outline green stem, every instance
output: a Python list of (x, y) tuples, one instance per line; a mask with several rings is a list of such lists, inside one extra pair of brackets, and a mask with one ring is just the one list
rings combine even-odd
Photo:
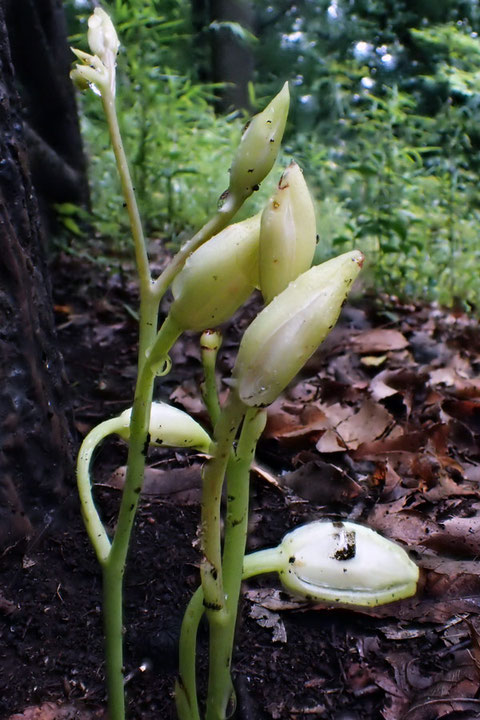
[(201, 517), (201, 546), (203, 555), (200, 568), (204, 600), (209, 622), (220, 622), (225, 608), (225, 600), (222, 575), (221, 538), (221, 495), (226, 470), (237, 431), (247, 408), (232, 391), (214, 429), (214, 436), (215, 446), (213, 456), (205, 465), (202, 476), (203, 482), (203, 487)]
[(107, 557), (103, 560), (104, 604), (104, 616), (107, 680), (110, 720), (123, 720), (125, 716), (123, 681), (123, 641), (122, 600), (123, 578), (129, 542), (143, 480), (154, 375), (147, 363), (147, 351), (155, 339), (157, 331), (158, 302), (152, 293), (152, 284), (145, 241), (141, 221), (118, 123), (115, 104), (114, 89), (105, 87), (102, 92), (102, 102), (107, 121), (133, 237), (140, 290), (138, 373), (131, 418), (127, 473), (115, 535)]
[[(175, 695), (176, 699), (177, 713), (179, 720), (200, 720), (198, 705), (196, 679), (196, 645), (198, 628), (205, 609), (204, 602), (203, 590), (200, 586), (192, 597), (187, 607), (182, 623), (179, 645), (179, 677), (176, 683)], [(281, 557), (277, 548), (263, 550), (244, 556), (243, 561), (242, 581), (255, 575), (273, 572), (278, 572), (281, 566)]]
[(283, 566), (283, 559), (279, 549), (276, 547), (262, 550), (249, 554), (244, 557), (242, 580), (245, 580), (256, 575), (268, 573), (279, 572)]
[(109, 720), (124, 720), (125, 716), (124, 670), (123, 663), (123, 596), (122, 592), (123, 582), (123, 574), (118, 572), (116, 567), (108, 563), (104, 565), (102, 578), (103, 584), (103, 618), (105, 645), (106, 679), (108, 703), (108, 714)]
[[(104, 617), (107, 682), (109, 702), (109, 720), (124, 720), (123, 655), (123, 580), (129, 543), (144, 478), (145, 463), (148, 446), (148, 432), (155, 374), (146, 358), (147, 352), (143, 348), (153, 343), (155, 325), (151, 315), (151, 325), (141, 324), (139, 358), (139, 371), (131, 416), (126, 478), (114, 537), (108, 558), (104, 565)], [(170, 334), (165, 335), (164, 353), (166, 357), (170, 347)], [(162, 335), (161, 329), (155, 340), (158, 351)]]
[(94, 548), (99, 563), (103, 566), (107, 560), (110, 552), (111, 543), (103, 524), (93, 498), (92, 485), (90, 474), (90, 466), (95, 449), (104, 438), (120, 429), (119, 418), (115, 418), (103, 422), (92, 429), (84, 439), (80, 448), (77, 460), (77, 483), (81, 506), (82, 517), (91, 543)]
[(219, 400), (216, 379), (216, 360), (222, 341), (222, 337), (219, 331), (206, 330), (202, 334), (200, 342), (202, 363), (204, 372), (204, 381), (201, 386), (202, 396), (213, 426), (215, 426), (219, 419), (221, 410)]
[(246, 413), (236, 452), (231, 453), (227, 468), (227, 508), (223, 557), (223, 581), (225, 597), (225, 616), (221, 623), (210, 623), (210, 657), (206, 720), (224, 720), (233, 689), (230, 672), (237, 615), (248, 526), (249, 484), (249, 474), (258, 440), (265, 426), (266, 412), (257, 408), (249, 408)]
[(134, 243), (137, 268), (140, 284), (141, 295), (149, 291), (151, 284), (151, 278), (145, 240), (140, 216), (126, 156), (123, 145), (117, 117), (114, 94), (110, 88), (102, 88), (102, 104), (107, 121), (112, 145), (120, 178), (122, 190), (129, 218), (132, 235)]
[(182, 623), (179, 645), (179, 675), (176, 685), (175, 695), (178, 720), (200, 720), (198, 705), (196, 682), (196, 642), (199, 624), (204, 611), (203, 591), (200, 586), (192, 597), (187, 607)]

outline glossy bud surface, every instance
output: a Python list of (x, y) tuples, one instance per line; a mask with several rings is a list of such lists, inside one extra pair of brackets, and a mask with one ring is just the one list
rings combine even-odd
[(282, 583), (291, 593), (315, 600), (373, 606), (409, 597), (415, 593), (419, 575), (419, 569), (400, 546), (367, 527), (349, 522), (318, 521), (300, 527), (286, 535), (279, 547), (282, 557), (280, 576)]
[[(151, 444), (158, 445), (164, 445), (172, 447), (193, 447), (204, 452), (208, 452), (211, 442), (209, 435), (190, 415), (172, 406), (162, 402), (153, 402), (151, 408), (149, 431)], [(130, 432), (131, 407), (122, 413), (118, 418), (124, 424), (115, 430), (123, 439), (128, 440)]]
[(88, 41), (91, 51), (101, 59), (104, 64), (108, 67), (114, 63), (120, 44), (115, 28), (108, 14), (101, 7), (96, 7), (93, 14), (88, 18)]
[(230, 169), (230, 179), (229, 192), (239, 199), (247, 198), (259, 185), (268, 174), (273, 166), (279, 150), (285, 127), (289, 106), (289, 94), (288, 83), (285, 83), (282, 89), (262, 112), (254, 116), (244, 131), (241, 140)]
[(360, 251), (352, 251), (332, 259), (303, 273), (265, 307), (249, 326), (242, 339), (233, 373), (239, 398), (246, 404), (252, 406), (266, 405), (273, 402), (298, 372), (328, 334), (336, 322), (347, 295), (362, 266), (364, 258)]
[(182, 270), (176, 277), (172, 286), (174, 300), (169, 313), (173, 321), (184, 330), (202, 331), (216, 326), (229, 319), (242, 303), (244, 303), (258, 283), (258, 246), (260, 227), (260, 214), (241, 222), (230, 225), (199, 248), (188, 258)]
[(260, 272), (260, 288), (266, 303), (270, 302), (273, 298), (287, 287), (289, 283), (311, 267), (316, 245), (316, 227), (314, 206), (302, 172), (296, 163), (292, 162), (282, 176), (275, 193), (269, 200), (262, 214), (260, 238), (259, 264)]

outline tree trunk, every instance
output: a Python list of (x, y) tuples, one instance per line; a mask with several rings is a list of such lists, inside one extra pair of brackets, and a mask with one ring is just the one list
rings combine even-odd
[(41, 215), (47, 230), (52, 226), (52, 204), (66, 202), (82, 205), (88, 204), (88, 188), (85, 165), (73, 87), (69, 77), (73, 56), (67, 42), (67, 31), (62, 0), (7, 0), (5, 16), (16, 85), (21, 101), (21, 110), (32, 178), (40, 208)]
[(15, 544), (35, 527), (66, 493), (68, 481), (72, 479), (71, 439), (67, 411), (68, 405), (63, 367), (56, 340), (48, 274), (44, 256), (38, 205), (30, 174), (27, 149), (2, 2), (0, 2), (0, 241), (1, 245), (0, 278), (0, 548)]
[[(254, 67), (254, 59), (252, 51), (248, 44), (237, 39), (227, 26), (214, 31), (210, 29), (209, 33), (211, 54), (210, 73), (209, 79), (215, 82), (226, 83), (226, 87), (218, 91), (219, 97), (219, 104), (222, 110), (230, 110), (234, 108), (242, 108), (249, 109), (248, 83), (252, 80)], [(204, 37), (210, 23), (214, 21), (238, 23), (253, 33), (256, 19), (252, 3), (248, 0), (193, 0), (192, 18), (194, 26), (200, 33), (200, 41)]]

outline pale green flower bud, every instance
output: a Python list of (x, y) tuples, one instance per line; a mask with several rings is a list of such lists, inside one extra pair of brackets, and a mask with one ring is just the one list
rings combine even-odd
[(174, 301), (170, 309), (169, 316), (175, 324), (184, 330), (202, 331), (216, 326), (229, 319), (242, 303), (244, 303), (258, 283), (258, 246), (260, 227), (260, 213), (248, 219), (229, 226), (198, 248), (187, 260), (182, 270), (175, 279), (172, 286)]
[(367, 527), (349, 522), (316, 521), (300, 527), (287, 534), (277, 548), (261, 551), (245, 557), (244, 576), (248, 577), (261, 572), (277, 571), (284, 587), (293, 594), (315, 601), (342, 603), (363, 606), (376, 606), (409, 597), (415, 594), (419, 575), (418, 568), (401, 547)]
[(70, 73), (70, 77), (75, 84), (80, 90), (84, 90), (88, 87), (92, 87), (97, 94), (101, 94), (101, 90), (107, 88), (111, 81), (111, 73), (103, 63), (97, 56), (91, 55), (75, 48), (70, 49), (83, 64), (79, 64), (74, 67)]
[(285, 83), (282, 89), (262, 112), (254, 116), (246, 128), (244, 132), (230, 169), (230, 184), (228, 192), (239, 199), (247, 198), (259, 185), (271, 170), (277, 156), (284, 131), (289, 107), (289, 94), (288, 83)]
[(280, 546), (283, 562), (279, 575), (283, 584), (290, 592), (315, 599), (372, 606), (408, 597), (415, 593), (420, 571), (402, 548), (369, 528), (349, 522), (316, 522), (301, 527), (286, 535)]
[(260, 270), (260, 288), (266, 303), (286, 288), (289, 283), (311, 267), (316, 245), (316, 223), (313, 203), (301, 169), (293, 161), (282, 176), (275, 193), (270, 199), (262, 215), (261, 224), (259, 266)]
[(114, 26), (108, 14), (100, 7), (96, 7), (93, 14), (88, 18), (88, 43), (93, 54), (100, 58), (106, 67), (113, 69), (115, 63), (115, 59), (118, 52), (120, 43)]
[[(154, 445), (163, 445), (173, 447), (193, 447), (203, 452), (208, 452), (211, 444), (211, 439), (205, 430), (188, 414), (172, 406), (162, 402), (153, 402), (151, 406), (150, 422), (149, 427), (150, 443)], [(115, 432), (125, 439), (129, 440), (130, 429), (131, 407), (118, 416), (118, 423), (115, 427)]]
[(249, 406), (263, 406), (273, 402), (298, 372), (328, 334), (335, 324), (348, 293), (362, 266), (364, 258), (360, 251), (352, 251), (332, 259), (303, 273), (265, 307), (250, 325), (242, 338), (233, 374), (240, 399)]

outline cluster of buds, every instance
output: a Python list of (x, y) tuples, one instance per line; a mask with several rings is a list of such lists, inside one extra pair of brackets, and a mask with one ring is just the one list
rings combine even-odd
[(115, 28), (110, 18), (105, 11), (97, 7), (89, 18), (88, 23), (88, 43), (93, 54), (86, 53), (77, 49), (72, 48), (73, 52), (82, 63), (76, 66), (71, 72), (70, 77), (80, 89), (85, 89), (90, 86), (97, 90), (101, 95), (103, 91), (109, 91), (115, 96), (115, 76), (116, 58), (120, 44)]

